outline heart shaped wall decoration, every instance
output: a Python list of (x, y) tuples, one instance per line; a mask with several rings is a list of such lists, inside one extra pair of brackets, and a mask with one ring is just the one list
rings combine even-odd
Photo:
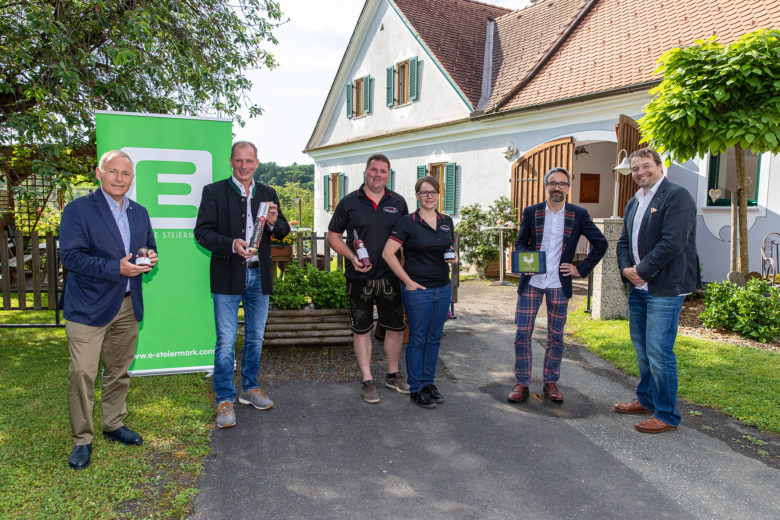
[(713, 203), (717, 201), (721, 197), (722, 193), (722, 189), (710, 189), (708, 193)]

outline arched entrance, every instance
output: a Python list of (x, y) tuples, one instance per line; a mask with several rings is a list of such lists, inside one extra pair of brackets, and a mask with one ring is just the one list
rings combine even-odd
[(520, 157), (512, 166), (510, 195), (512, 207), (519, 222), (524, 207), (544, 201), (547, 197), (542, 177), (551, 167), (562, 166), (572, 173), (573, 180), (567, 201), (585, 207), (593, 218), (613, 216), (614, 212), (614, 186), (618, 182), (617, 216), (623, 216), (625, 205), (639, 188), (630, 176), (619, 175), (617, 180), (613, 170), (620, 150), (625, 149), (629, 154), (640, 148), (641, 135), (636, 120), (621, 114), (615, 126), (615, 141), (611, 140), (608, 132), (585, 132), (548, 141), (533, 148)]
[[(551, 168), (556, 166), (563, 167), (571, 172), (574, 155), (574, 137), (566, 137), (544, 143), (530, 150), (516, 161), (512, 166), (511, 185), (511, 201), (512, 207), (516, 212), (516, 218), (519, 222), (523, 208), (544, 201), (546, 197), (543, 181), (544, 174)], [(571, 201), (571, 191), (570, 191), (568, 201)]]

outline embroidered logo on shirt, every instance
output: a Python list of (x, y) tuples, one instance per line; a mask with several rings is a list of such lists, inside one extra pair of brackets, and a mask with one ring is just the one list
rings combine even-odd
[(394, 207), (384, 207), (383, 210), (384, 212), (391, 213), (393, 214), (398, 213), (398, 209)]
[(448, 232), (451, 228), (447, 225), (444, 225), (440, 226), (440, 229), (446, 232), (447, 230)]

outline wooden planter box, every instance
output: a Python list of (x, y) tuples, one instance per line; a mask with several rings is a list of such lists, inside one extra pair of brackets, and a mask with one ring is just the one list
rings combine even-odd
[(270, 249), (271, 253), (271, 257), (272, 261), (288, 261), (292, 259), (293, 253), (293, 249), (291, 245), (271, 245)]
[(270, 310), (264, 337), (264, 346), (283, 345), (319, 345), (352, 344), (352, 338), (350, 318), (348, 309), (305, 309), (289, 311)]

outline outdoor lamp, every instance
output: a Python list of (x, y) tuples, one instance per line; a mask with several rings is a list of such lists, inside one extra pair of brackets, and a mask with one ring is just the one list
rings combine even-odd
[(513, 143), (509, 143), (509, 144), (506, 149), (502, 152), (504, 156), (507, 160), (511, 159), (517, 152), (517, 150)]
[[(621, 149), (618, 153), (618, 165), (613, 168), (615, 175), (614, 197), (613, 206), (613, 213), (612, 218), (618, 218), (619, 183), (619, 178), (618, 174), (627, 175), (631, 173), (631, 167), (628, 160), (628, 153), (625, 149)], [(620, 161), (621, 152), (624, 156), (622, 161)]]

